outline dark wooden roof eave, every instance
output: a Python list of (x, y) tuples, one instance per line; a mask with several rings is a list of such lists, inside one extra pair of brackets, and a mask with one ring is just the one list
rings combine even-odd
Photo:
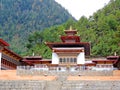
[(45, 42), (45, 43), (52, 51), (53, 47), (84, 47), (85, 49), (85, 55), (88, 56), (90, 55), (90, 43), (86, 42), (82, 42), (68, 43), (59, 42), (53, 43), (49, 42)]
[(2, 39), (0, 39), (0, 43), (1, 43), (5, 46), (9, 46), (9, 44), (5, 41)]
[(85, 63), (86, 66), (93, 65), (91, 66), (96, 66), (96, 63), (92, 62), (93, 63)]
[(99, 62), (105, 61), (109, 62), (118, 61), (116, 60), (104, 60), (100, 59), (102, 60), (91, 60), (94, 62), (98, 61), (96, 62), (100, 61)]
[(23, 59), (23, 58), (14, 52), (7, 48), (5, 48), (3, 49), (7, 51), (7, 52), (20, 59), (20, 60)]
[(21, 61), (28, 62), (51, 62), (51, 60), (23, 60)]
[(29, 59), (27, 60), (31, 59), (29, 60), (33, 59), (40, 60), (42, 59), (42, 56), (26, 56), (22, 58), (25, 59)]
[(63, 31), (67, 34), (68, 33), (72, 33), (77, 34), (77, 30), (65, 30)]
[(113, 64), (117, 62), (117, 60), (93, 60), (91, 61), (95, 63), (100, 62), (112, 62)]
[(51, 48), (51, 49), (56, 46), (62, 46), (69, 45), (67, 46), (74, 45), (72, 46), (76, 45), (80, 46), (89, 45), (91, 44), (87, 42), (74, 42), (76, 43), (72, 42), (74, 43), (69, 42), (71, 43), (67, 42), (68, 43), (60, 42), (53, 43), (51, 42), (45, 42), (45, 44)]
[(64, 43), (66, 39), (67, 40), (75, 40), (76, 42), (80, 42), (80, 37), (78, 36), (61, 36), (61, 39)]

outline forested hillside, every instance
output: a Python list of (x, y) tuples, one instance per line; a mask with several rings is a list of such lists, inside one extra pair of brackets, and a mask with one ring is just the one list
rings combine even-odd
[(86, 42), (90, 42), (91, 44), (91, 55), (96, 56), (101, 56), (114, 55), (115, 51), (117, 54), (118, 55), (120, 55), (120, 0), (111, 0), (108, 5), (107, 5), (102, 9), (98, 10), (98, 11), (88, 18), (84, 17), (84, 16), (80, 18), (80, 20), (76, 22), (73, 20), (72, 19), (68, 21), (64, 24), (58, 26), (54, 26), (50, 28), (46, 29), (43, 31), (39, 32), (35, 32), (35, 33), (30, 35), (28, 40), (29, 42), (27, 45), (28, 51), (26, 54), (26, 55), (30, 55), (34, 52), (36, 54), (41, 55), (46, 58), (51, 58), (51, 51), (45, 44), (44, 45), (45, 41), (56, 42), (60, 40), (59, 37), (59, 35), (63, 35), (64, 34), (63, 30), (67, 29), (71, 26), (75, 29), (79, 30), (78, 31), (78, 35), (80, 35), (82, 41)]
[(11, 47), (16, 53), (20, 54), (26, 51), (25, 47), (27, 40), (27, 36), (31, 33), (35, 32), (36, 31), (40, 31), (46, 28), (54, 25), (58, 25), (63, 23), (67, 21), (69, 18), (73, 18), (68, 12), (57, 3), (53, 0), (0, 0), (0, 38), (2, 38), (8, 42), (9, 44), (10, 42)]

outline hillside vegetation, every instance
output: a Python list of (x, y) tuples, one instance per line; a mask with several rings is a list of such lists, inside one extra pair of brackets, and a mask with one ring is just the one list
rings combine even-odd
[(10, 48), (14, 50), (16, 53), (21, 54), (25, 52), (26, 52), (26, 48), (24, 47), (26, 44), (28, 35), (36, 31), (40, 31), (51, 26), (55, 25), (59, 25), (65, 22), (70, 18), (73, 18), (66, 10), (53, 0), (0, 0), (0, 38), (1, 38), (5, 40), (9, 43), (10, 43), (11, 47)]
[(120, 55), (120, 0), (111, 0), (108, 5), (107, 5), (102, 9), (98, 10), (98, 11), (88, 18), (84, 17), (84, 16), (79, 19), (81, 20), (75, 21), (71, 19), (67, 21), (67, 22), (63, 24), (58, 26), (54, 26), (50, 28), (44, 30), (40, 32), (35, 32), (35, 33), (30, 35), (28, 40), (29, 42), (26, 47), (28, 48), (27, 51), (28, 49), (27, 53), (24, 54), (27, 55), (32, 55), (33, 51), (36, 55), (41, 55), (46, 58), (51, 58), (51, 51), (44, 43), (47, 41), (52, 42), (56, 42), (60, 41), (59, 35), (63, 35), (65, 29), (69, 29), (70, 26), (74, 27), (72, 28), (78, 30), (78, 35), (80, 35), (82, 41), (85, 42), (90, 42), (91, 44), (91, 55), (94, 56), (101, 56), (114, 55), (115, 51), (117, 54), (118, 55)]

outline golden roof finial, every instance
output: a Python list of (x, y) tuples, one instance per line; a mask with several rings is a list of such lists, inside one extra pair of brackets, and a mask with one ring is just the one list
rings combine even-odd
[(72, 30), (72, 26), (70, 26), (70, 30)]

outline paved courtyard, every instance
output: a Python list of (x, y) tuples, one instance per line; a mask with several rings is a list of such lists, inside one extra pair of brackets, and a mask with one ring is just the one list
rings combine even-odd
[[(57, 78), (57, 76), (30, 76), (32, 75), (26, 76), (19, 76), (16, 74), (16, 70), (1, 70), (0, 73), (0, 80), (49, 80), (47, 81), (52, 80), (56, 80)], [(113, 73), (113, 76), (69, 76), (65, 78), (68, 80), (120, 80), (120, 71), (119, 70), (115, 70)]]

